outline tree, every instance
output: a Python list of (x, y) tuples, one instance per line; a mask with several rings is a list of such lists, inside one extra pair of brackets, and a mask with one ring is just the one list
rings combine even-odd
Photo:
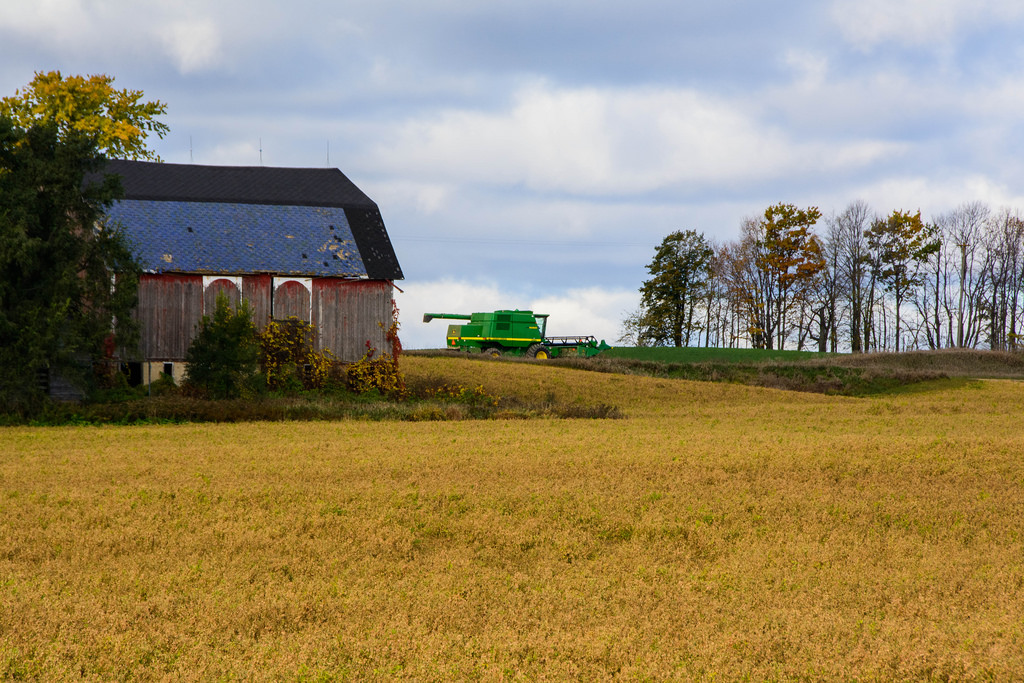
[(730, 266), (730, 286), (742, 302), (752, 343), (757, 348), (782, 349), (791, 329), (791, 315), (796, 305), (806, 300), (811, 291), (811, 283), (824, 266), (820, 244), (811, 229), (821, 215), (816, 206), (801, 210), (790, 204), (777, 204), (766, 209), (762, 217), (744, 222), (741, 240), (734, 252), (734, 262)]
[(716, 346), (720, 346), (728, 337), (724, 320), (728, 317), (727, 306), (729, 301), (725, 269), (728, 257), (727, 247), (719, 244), (711, 244), (712, 254), (710, 265), (710, 274), (705, 292), (704, 307), (705, 311), (704, 340), (703, 347), (711, 347), (711, 340), (714, 335)]
[(203, 316), (199, 324), (199, 328), (186, 353), (187, 371), (186, 381), (190, 384), (201, 388), (213, 399), (244, 397), (252, 392), (259, 365), (260, 348), (248, 300), (241, 299), (237, 311), (232, 309), (227, 296), (222, 292), (217, 295), (214, 316)]
[(808, 333), (811, 339), (817, 342), (818, 351), (836, 353), (838, 349), (839, 325), (844, 312), (840, 304), (843, 297), (843, 292), (848, 290), (844, 263), (842, 220), (833, 215), (827, 220), (825, 237), (821, 242), (821, 255), (824, 266), (813, 282), (812, 294), (809, 298), (813, 315), (809, 324), (817, 327), (817, 334), (812, 329)]
[(838, 260), (838, 278), (843, 290), (839, 295), (849, 303), (849, 331), (851, 350), (854, 354), (868, 350), (870, 339), (871, 300), (869, 294), (869, 252), (865, 233), (869, 224), (871, 213), (870, 208), (865, 202), (858, 200), (853, 202), (840, 214), (831, 219), (828, 232), (832, 250)]
[(24, 129), (0, 115), (0, 410), (26, 412), (44, 398), (38, 379), (40, 374), (60, 375), (85, 389), (90, 386), (92, 363), (112, 354), (116, 347), (134, 348), (138, 334), (130, 313), (135, 306), (139, 268), (120, 230), (103, 222), (103, 209), (121, 193), (118, 178), (96, 174), (104, 163), (93, 138), (73, 129), (62, 136), (53, 123), (43, 123)]
[(711, 263), (714, 253), (704, 236), (692, 230), (674, 232), (664, 238), (647, 269), (652, 277), (641, 286), (641, 310), (626, 321), (637, 329), (636, 338), (638, 345), (658, 345), (689, 346), (693, 332), (702, 328), (701, 318), (695, 316), (695, 309), (703, 303), (711, 272)]
[(974, 347), (981, 333), (983, 310), (985, 306), (986, 270), (979, 261), (982, 257), (986, 227), (990, 225), (990, 209), (981, 202), (969, 202), (961, 205), (938, 218), (937, 223), (940, 227), (943, 241), (950, 253), (947, 257), (955, 277), (955, 301), (945, 299), (943, 303), (950, 312), (950, 326), (955, 321), (955, 331), (951, 331), (951, 345), (961, 348)]
[(625, 312), (625, 317), (622, 322), (619, 336), (616, 340), (616, 344), (634, 347), (645, 347), (650, 345), (649, 341), (645, 336), (645, 332), (648, 326), (646, 311), (642, 308), (638, 308), (630, 312)]
[(170, 129), (155, 118), (166, 113), (166, 105), (158, 100), (154, 102), (142, 102), (142, 91), (124, 89), (114, 90), (112, 77), (104, 75), (62, 77), (60, 70), (44, 73), (38, 71), (29, 85), (11, 96), (0, 99), (0, 116), (5, 116), (24, 129), (41, 124), (55, 126), (60, 141), (67, 141), (73, 132), (94, 140), (97, 151), (113, 158), (122, 158), (159, 160), (158, 156), (146, 146), (146, 137), (151, 133), (162, 139)]
[(901, 308), (909, 290), (920, 283), (918, 266), (941, 247), (936, 226), (923, 223), (919, 210), (916, 214), (895, 210), (885, 219), (876, 219), (866, 234), (870, 246), (875, 255), (874, 265), (878, 279), (889, 292), (893, 294), (895, 301), (895, 351), (900, 352)]
[(987, 248), (985, 271), (988, 282), (987, 300), (985, 307), (989, 323), (988, 343), (991, 349), (1015, 349), (1018, 345), (1017, 319), (1019, 315), (1018, 306), (1024, 284), (1024, 222), (1018, 214), (1004, 208), (988, 221), (986, 238)]
[[(777, 348), (782, 349), (788, 332), (787, 323), (790, 312), (797, 303), (805, 300), (811, 290), (810, 285), (825, 265), (821, 252), (820, 245), (811, 229), (821, 215), (816, 207), (801, 209), (789, 204), (778, 204), (765, 210), (763, 223), (765, 249), (758, 266), (769, 274), (770, 292), (769, 300), (774, 303), (774, 312), (769, 306), (769, 313), (774, 315), (777, 334)], [(768, 340), (770, 349), (772, 340)]]
[(728, 258), (724, 269), (729, 294), (735, 314), (733, 322), (734, 330), (736, 336), (746, 336), (754, 348), (769, 348), (769, 339), (774, 337), (768, 296), (771, 286), (769, 274), (759, 267), (765, 250), (760, 221), (754, 218), (747, 218), (742, 225), (740, 240), (724, 251)]

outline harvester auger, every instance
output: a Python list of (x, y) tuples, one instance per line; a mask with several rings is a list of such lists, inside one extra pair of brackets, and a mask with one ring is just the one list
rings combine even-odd
[(510, 355), (541, 359), (568, 356), (590, 357), (612, 347), (592, 336), (575, 336), (547, 337), (545, 333), (549, 315), (517, 310), (501, 310), (468, 314), (426, 313), (423, 317), (424, 324), (435, 319), (464, 320), (469, 323), (460, 325), (448, 325), (446, 348), (469, 352), (481, 352), (493, 356)]

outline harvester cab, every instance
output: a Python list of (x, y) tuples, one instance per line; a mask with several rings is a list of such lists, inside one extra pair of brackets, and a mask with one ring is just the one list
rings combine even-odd
[(436, 319), (469, 321), (465, 324), (453, 324), (448, 327), (446, 348), (469, 352), (481, 352), (493, 356), (510, 355), (541, 359), (574, 355), (588, 358), (612, 347), (590, 335), (563, 337), (547, 337), (546, 331), (549, 314), (515, 310), (501, 310), (468, 314), (428, 313), (423, 316), (424, 324)]

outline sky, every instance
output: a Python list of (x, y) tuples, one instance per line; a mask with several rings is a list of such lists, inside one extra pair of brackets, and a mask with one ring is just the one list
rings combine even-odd
[(694, 229), (716, 243), (736, 240), (742, 221), (779, 202), (818, 207), (826, 216), (862, 199), (880, 214), (911, 209), (931, 218), (972, 200), (998, 207), (1024, 208), (1024, 4), (1017, 0), (637, 0), (486, 0), (4, 0), (0, 5), (0, 95), (12, 95), (39, 71), (112, 75), (118, 88), (130, 88), (167, 104), (168, 135), (149, 144), (168, 163), (339, 168), (379, 205), (405, 275), (397, 298), (406, 348), (443, 347), (445, 323), (421, 323), (423, 312), (465, 312), (517, 308), (549, 313), (551, 335), (593, 334), (614, 343), (626, 313), (635, 310), (655, 247), (672, 231)]

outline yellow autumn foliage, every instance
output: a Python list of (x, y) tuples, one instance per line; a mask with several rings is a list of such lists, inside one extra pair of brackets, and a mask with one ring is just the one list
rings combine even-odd
[(268, 386), (272, 389), (283, 389), (293, 379), (306, 389), (321, 389), (325, 387), (337, 358), (330, 350), (314, 351), (316, 328), (311, 324), (301, 320), (294, 315), (284, 320), (271, 319), (256, 336), (260, 346), (259, 363)]
[(143, 91), (124, 89), (118, 90), (113, 87), (114, 78), (106, 75), (91, 75), (86, 77), (75, 75), (64, 77), (60, 71), (38, 72), (28, 85), (11, 96), (0, 98), (0, 114), (11, 119), (20, 126), (26, 128), (38, 123), (55, 125), (62, 137), (73, 131), (96, 136), (98, 150), (113, 158), (146, 159), (159, 161), (159, 157), (146, 146), (146, 136), (151, 133), (162, 139), (170, 129), (156, 118), (166, 114), (166, 105), (158, 100), (153, 102), (142, 102)]

